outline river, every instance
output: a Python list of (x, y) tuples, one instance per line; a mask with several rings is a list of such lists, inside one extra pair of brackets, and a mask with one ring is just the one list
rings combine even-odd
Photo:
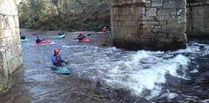
[[(38, 45), (34, 44), (35, 37), (31, 36), (28, 36), (29, 40), (28, 42), (22, 42), (23, 57), (24, 65), (19, 69), (20, 73), (16, 78), (17, 80), (15, 86), (6, 93), (0, 97), (1, 103), (81, 103), (192, 103), (208, 103), (209, 101), (209, 41), (189, 41), (186, 49), (182, 49), (174, 51), (146, 51), (148, 50), (130, 51), (116, 48), (112, 46), (106, 46), (92, 45), (92, 43), (85, 42), (80, 42), (73, 40), (71, 36), (64, 39), (53, 38), (49, 36), (43, 37), (54, 41), (50, 44), (46, 45)], [(61, 75), (54, 72), (50, 69), (51, 63), (50, 58), (53, 53), (53, 49), (57, 47), (61, 49), (61, 53), (64, 60), (69, 61), (68, 65), (72, 71), (72, 75)], [(94, 34), (93, 36), (88, 36), (93, 39), (94, 35), (101, 35), (99, 34)]]

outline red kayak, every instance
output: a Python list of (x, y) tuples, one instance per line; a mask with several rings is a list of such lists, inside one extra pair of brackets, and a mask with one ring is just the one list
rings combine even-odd
[(41, 44), (39, 45), (44, 44), (49, 44), (53, 41), (49, 40), (44, 40), (38, 43), (35, 44)]
[(90, 42), (90, 39), (86, 38), (81, 39), (83, 40), (79, 40), (79, 42)]

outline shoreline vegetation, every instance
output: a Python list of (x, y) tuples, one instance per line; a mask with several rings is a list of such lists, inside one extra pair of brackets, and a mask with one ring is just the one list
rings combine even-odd
[(18, 7), (20, 26), (20, 28), (32, 29), (47, 30), (63, 30), (71, 32), (76, 31), (99, 31), (105, 26), (110, 26), (110, 4), (108, 0), (48, 0), (46, 1), (42, 0), (26, 0), (22, 2), (21, 2)]

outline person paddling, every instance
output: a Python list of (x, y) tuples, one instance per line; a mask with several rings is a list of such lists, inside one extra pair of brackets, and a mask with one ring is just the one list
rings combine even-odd
[(58, 36), (63, 35), (64, 35), (64, 32), (62, 31), (58, 32), (57, 35), (60, 35)]
[(22, 40), (26, 39), (26, 36), (25, 35), (20, 35), (20, 39), (24, 39)]
[(102, 30), (102, 32), (106, 33), (108, 30), (106, 26), (104, 26)]
[(20, 39), (24, 39), (22, 40), (26, 39), (26, 36), (24, 35), (20, 32)]
[(32, 35), (36, 36), (36, 43), (39, 43), (45, 40), (46, 39), (40, 39), (38, 35), (36, 34), (32, 34)]
[(77, 38), (78, 40), (82, 40), (87, 37), (85, 36), (81, 33), (80, 33)]
[(59, 48), (55, 48), (54, 51), (54, 53), (52, 57), (51, 56), (51, 61), (52, 61), (54, 66), (62, 66), (62, 64), (63, 62), (67, 64), (67, 62), (66, 62), (61, 58), (60, 49)]

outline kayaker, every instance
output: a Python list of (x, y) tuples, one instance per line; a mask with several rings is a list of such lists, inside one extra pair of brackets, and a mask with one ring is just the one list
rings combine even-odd
[(36, 34), (32, 34), (32, 35), (36, 36), (36, 43), (39, 43), (45, 40), (46, 39), (40, 39), (38, 35)]
[(20, 39), (26, 39), (26, 36), (24, 35), (20, 32)]
[(106, 26), (104, 26), (102, 30), (102, 32), (107, 32), (108, 30)]
[(51, 58), (52, 63), (53, 61), (53, 65), (58, 66), (62, 66), (63, 61), (65, 64), (66, 62), (61, 58), (60, 49), (59, 48), (55, 48), (54, 51), (54, 53), (52, 57)]
[(36, 43), (40, 43), (42, 40), (38, 37), (40, 36), (35, 36), (37, 37), (36, 42)]
[(26, 36), (25, 35), (20, 35), (20, 39), (24, 39), (22, 40), (26, 39)]
[(62, 38), (65, 38), (65, 33), (62, 31), (61, 31), (57, 33), (58, 36)]
[(77, 38), (78, 40), (82, 40), (87, 37), (85, 36), (81, 33), (80, 33)]
[(57, 36), (58, 35), (64, 35), (64, 33), (65, 32), (62, 31), (58, 32)]

